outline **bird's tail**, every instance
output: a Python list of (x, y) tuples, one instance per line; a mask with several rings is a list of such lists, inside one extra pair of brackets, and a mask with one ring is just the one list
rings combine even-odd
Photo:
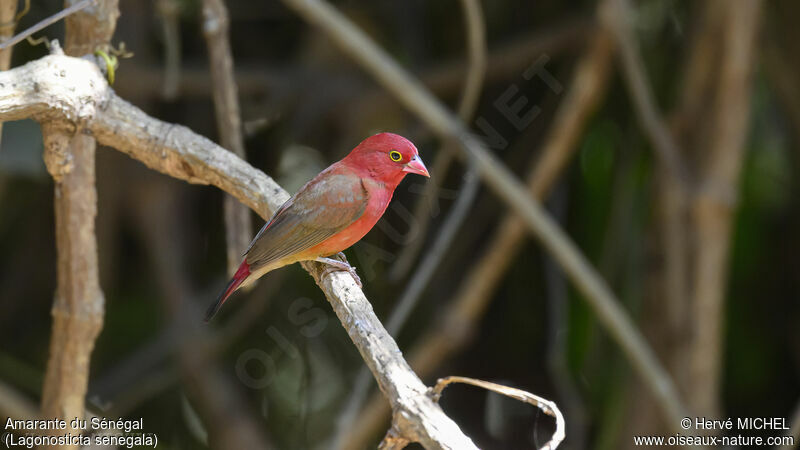
[(250, 274), (250, 265), (244, 260), (234, 275), (229, 282), (224, 291), (221, 292), (217, 299), (207, 310), (204, 321), (207, 323), (216, 315), (222, 305), (227, 299), (245, 280)]

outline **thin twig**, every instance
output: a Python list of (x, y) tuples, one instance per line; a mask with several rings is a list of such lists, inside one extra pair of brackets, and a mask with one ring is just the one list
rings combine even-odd
[[(177, 97), (180, 85), (181, 73), (181, 49), (180, 14), (181, 4), (176, 0), (159, 0), (156, 4), (156, 10), (160, 17), (162, 25), (164, 52), (163, 83), (159, 84), (163, 97), (168, 100), (172, 100)], [(212, 87), (216, 87), (216, 79), (211, 82)]]
[(451, 212), (436, 239), (415, 273), (390, 316), (387, 322), (387, 330), (393, 335), (397, 335), (405, 324), (434, 274), (436, 269), (447, 252), (454, 240), (456, 233), (460, 228), (478, 191), (479, 179), (475, 171), (471, 170), (465, 174), (459, 196)]
[(89, 6), (98, 0), (83, 0), (41, 21), (10, 39), (10, 40), (0, 43), (0, 51), (15, 45), (29, 36), (54, 23)]
[[(448, 216), (432, 247), (418, 268), (390, 315), (386, 327), (391, 336), (397, 336), (431, 279), (441, 260), (446, 254), (463, 222), (477, 194), (480, 180), (474, 168), (470, 168), (464, 177), (457, 202)], [(461, 0), (468, 41), (469, 68), (459, 109), (459, 116), (466, 122), (474, 114), (483, 84), (486, 67), (487, 51), (483, 14), (478, 0)], [(370, 385), (369, 374), (363, 367), (356, 377), (354, 386), (337, 424), (334, 448), (343, 448), (345, 435), (352, 432), (354, 422), (367, 396)], [(417, 239), (407, 246), (392, 271), (404, 267), (403, 258), (408, 262), (416, 258), (416, 251), (412, 248), (421, 248), (429, 220), (428, 210), (424, 206), (425, 214), (415, 214), (416, 219), (422, 228)], [(440, 150), (434, 165), (437, 171), (425, 188), (437, 185), (444, 176), (446, 168), (440, 168), (442, 155), (451, 155), (456, 152), (446, 144)], [(429, 205), (428, 197), (424, 195), (417, 205)], [(446, 156), (448, 162), (452, 156)]]
[[(567, 421), (570, 423), (570, 447), (579, 449), (587, 447), (586, 442), (587, 414), (580, 390), (570, 369), (568, 359), (568, 335), (565, 331), (569, 326), (569, 294), (567, 281), (552, 259), (544, 257), (544, 276), (547, 301), (547, 369), (555, 389), (555, 392)], [(549, 202), (550, 209), (560, 223), (565, 223), (568, 211), (568, 195), (569, 187), (567, 183), (562, 182), (554, 189)]]
[[(229, 39), (229, 19), (228, 12), (223, 0), (203, 0), (203, 29), (209, 53), (209, 64), (214, 84), (213, 95), (218, 129), (221, 145), (246, 161), (246, 156), (237, 88), (233, 66), (233, 59)], [(229, 196), (225, 196), (224, 211), (228, 273), (232, 275), (237, 269), (253, 235), (249, 209)]]
[(656, 154), (672, 178), (676, 182), (688, 187), (691, 181), (680, 150), (672, 134), (659, 113), (650, 84), (647, 79), (645, 68), (637, 47), (637, 42), (629, 24), (632, 15), (631, 8), (627, 0), (605, 0), (601, 7), (600, 15), (610, 30), (618, 47), (623, 70), (623, 74), (641, 126), (650, 139)]
[[(486, 71), (487, 51), (483, 13), (478, 0), (461, 0), (468, 45), (468, 69), (463, 91), (457, 112), (460, 119), (464, 122), (469, 122), (476, 110), (482, 89)], [(434, 198), (440, 188), (440, 184), (444, 181), (456, 151), (452, 149), (453, 143), (447, 140), (437, 154), (433, 164), (435, 176), (426, 184), (414, 211), (413, 216), (418, 228), (418, 237), (403, 248), (401, 252), (389, 273), (389, 280), (396, 281), (404, 278), (413, 265), (425, 242), (425, 237), (431, 221), (431, 202), (427, 199)]]
[(565, 423), (564, 418), (560, 411), (554, 402), (548, 400), (526, 391), (481, 380), (466, 377), (456, 376), (450, 376), (438, 380), (436, 385), (430, 391), (431, 395), (438, 401), (441, 396), (444, 389), (451, 383), (460, 383), (467, 384), (485, 389), (535, 406), (548, 415), (554, 418), (556, 422), (556, 429), (550, 441), (549, 441), (538, 450), (553, 450), (565, 439)]

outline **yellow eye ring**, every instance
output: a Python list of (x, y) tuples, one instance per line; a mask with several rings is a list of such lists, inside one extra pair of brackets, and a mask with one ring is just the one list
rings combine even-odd
[(395, 162), (399, 162), (402, 158), (402, 157), (401, 153), (395, 150), (393, 150), (389, 152), (389, 156), (391, 160)]

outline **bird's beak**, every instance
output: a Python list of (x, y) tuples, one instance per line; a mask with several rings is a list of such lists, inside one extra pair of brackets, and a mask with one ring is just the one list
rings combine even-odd
[(405, 172), (418, 174), (427, 177), (431, 177), (427, 169), (422, 161), (418, 156), (414, 156), (405, 166), (402, 170)]

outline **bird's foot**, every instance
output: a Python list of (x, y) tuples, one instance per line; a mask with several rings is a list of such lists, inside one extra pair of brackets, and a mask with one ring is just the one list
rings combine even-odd
[(331, 258), (325, 257), (318, 257), (315, 261), (326, 264), (328, 267), (323, 271), (323, 275), (329, 272), (337, 270), (344, 271), (348, 272), (354, 279), (359, 287), (359, 288), (363, 288), (360, 278), (357, 274), (354, 267), (350, 265), (346, 262)]

